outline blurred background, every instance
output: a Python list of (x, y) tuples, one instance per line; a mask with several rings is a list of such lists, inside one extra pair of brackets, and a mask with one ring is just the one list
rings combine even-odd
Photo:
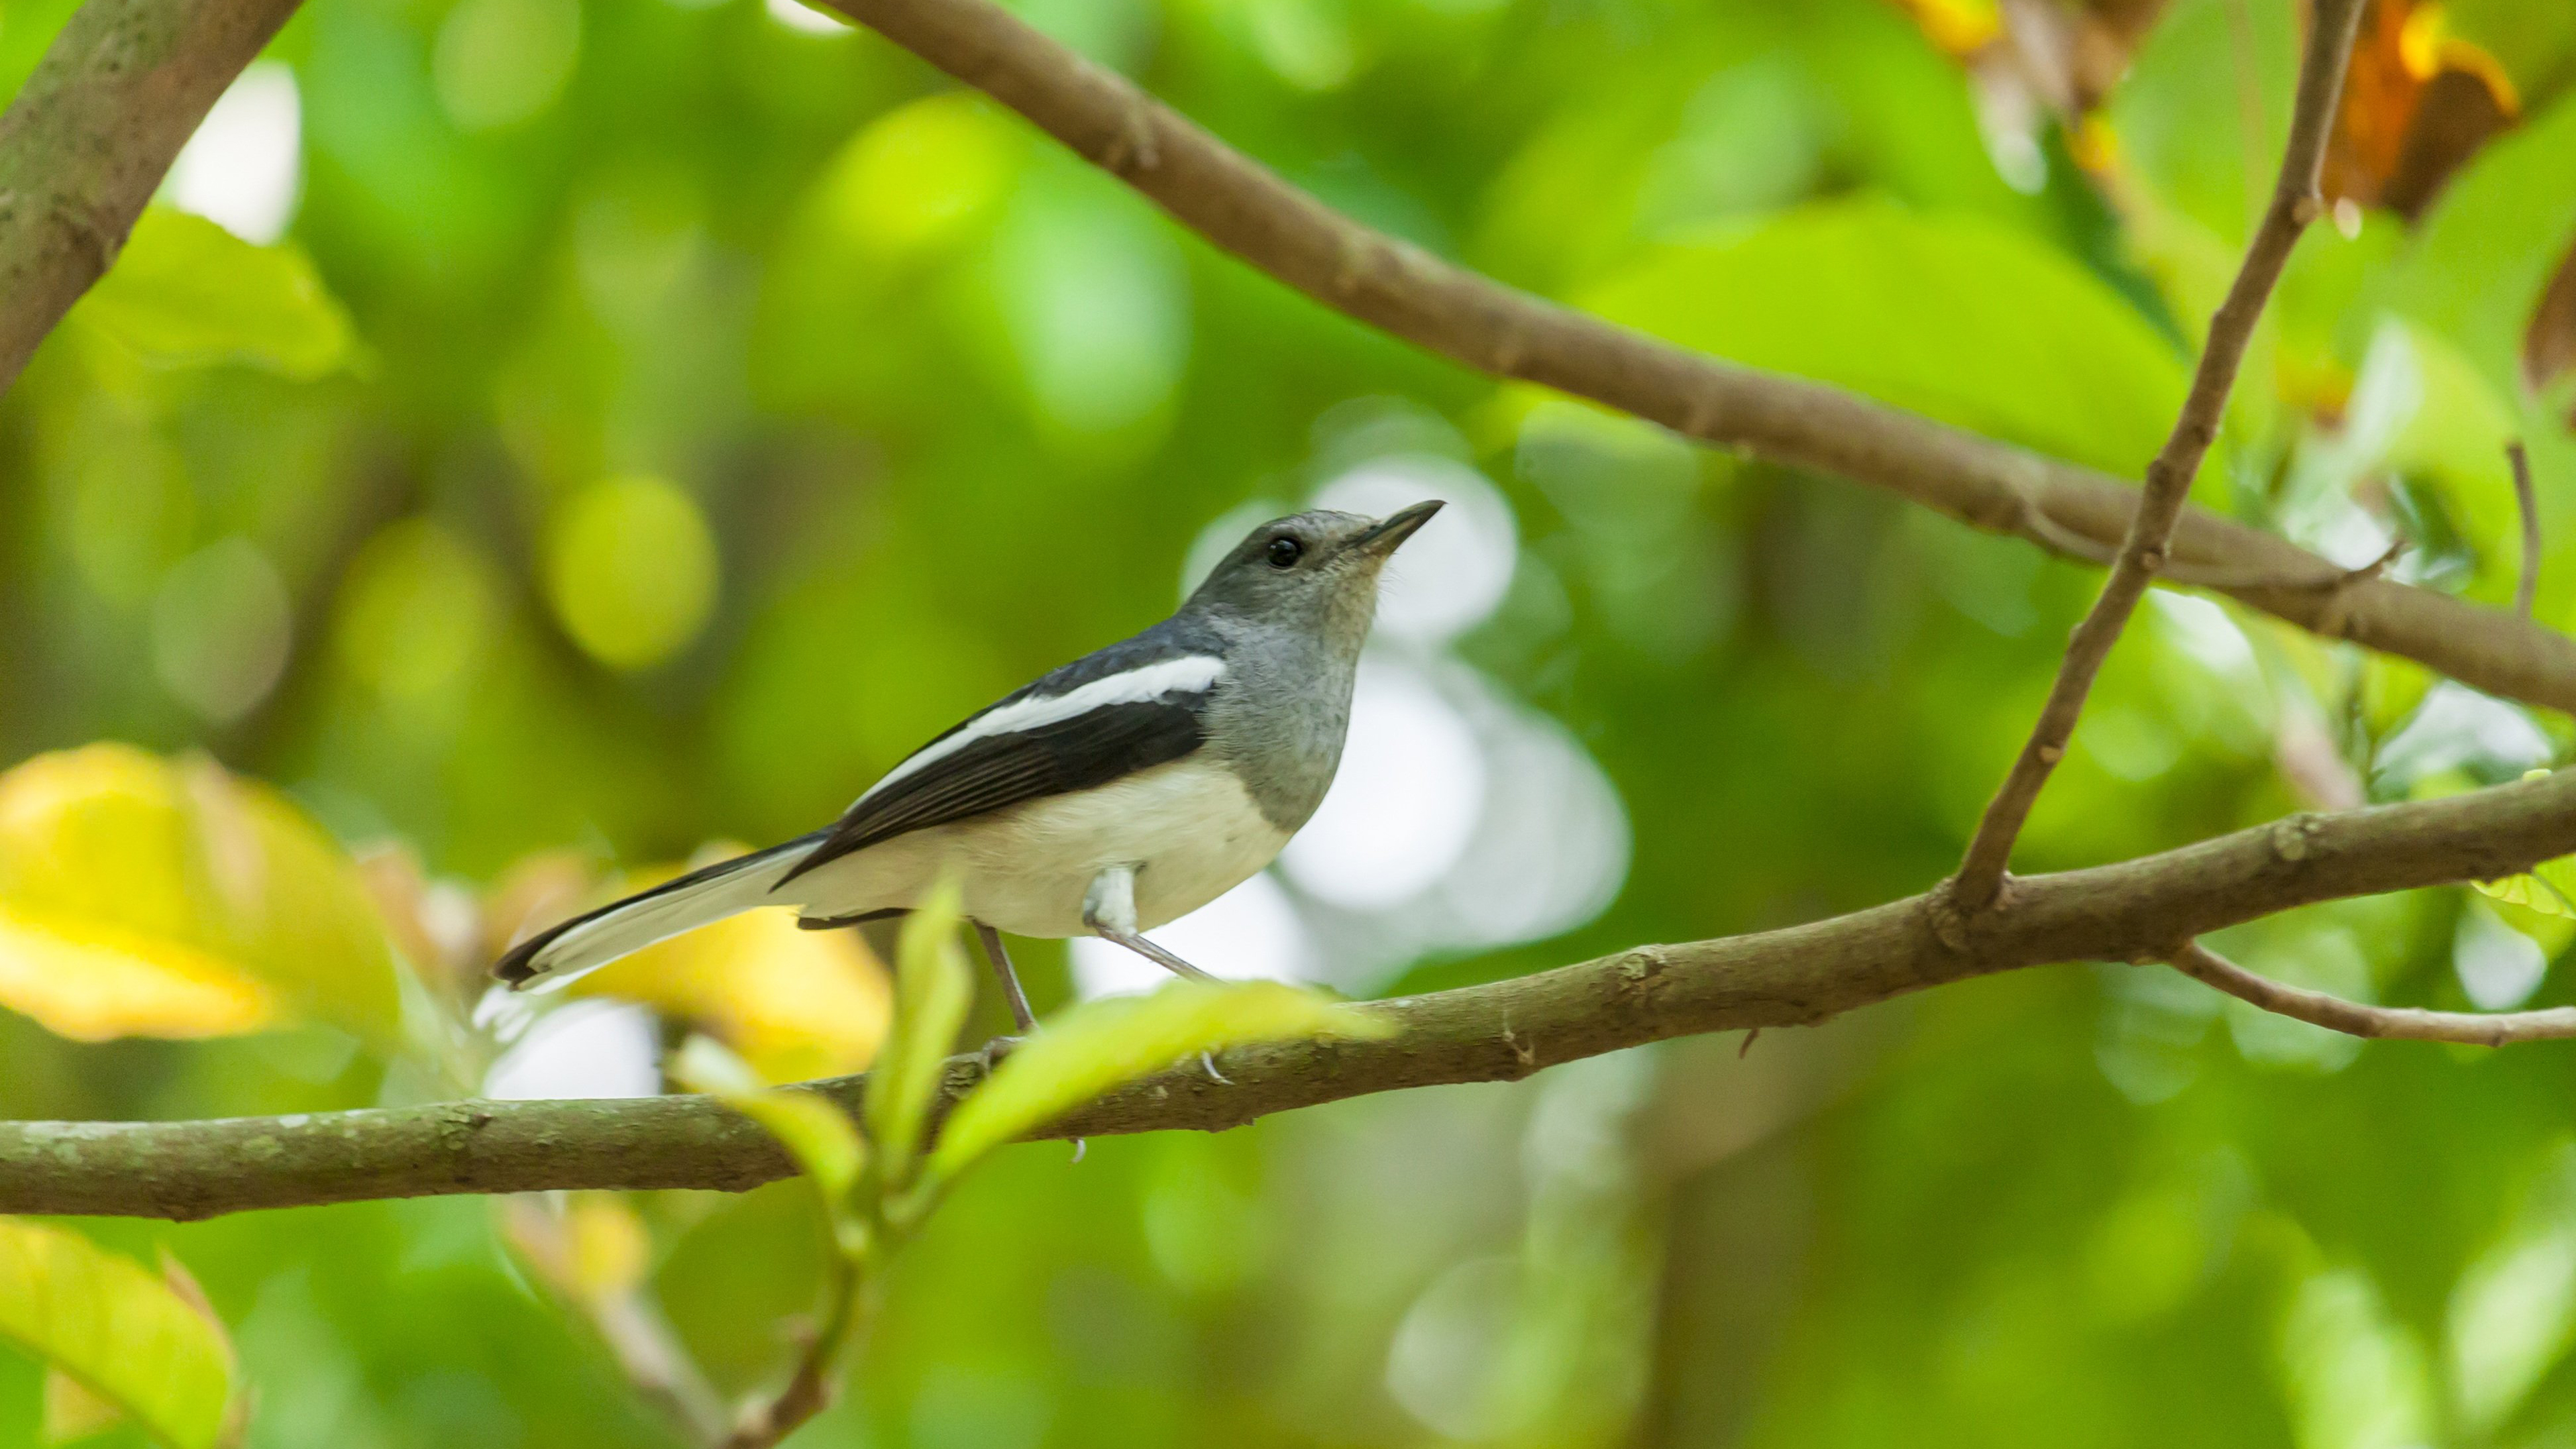
[[(1211, 969), (1387, 995), (1503, 978), (1622, 947), (1784, 926), (1923, 889), (1950, 869), (2099, 576), (1854, 485), (1690, 447), (1637, 422), (1464, 373), (1320, 310), (1211, 250), (996, 107), (797, 0), (314, 0), (208, 118), (119, 263), (0, 405), (0, 1108), (0, 1116), (171, 1119), (442, 1099), (653, 1092), (677, 1035), (710, 1030), (782, 1080), (863, 1066), (884, 1028), (885, 980), (866, 943), (753, 916), (632, 958), (540, 1018), (469, 1029), (481, 966), (517, 930), (693, 858), (814, 828), (914, 746), (1027, 677), (1160, 618), (1217, 549), (1278, 511), (1452, 501), (1392, 570), (1337, 792), (1276, 867), (1162, 937)], [(2360, 1045), (2142, 968), (2072, 965), (1950, 987), (1807, 1030), (1666, 1044), (1499, 1085), (1387, 1095), (1201, 1135), (1018, 1147), (969, 1185), (907, 1256), (848, 1396), (793, 1443), (995, 1449), (1088, 1445), (2562, 1444), (2576, 1441), (2576, 1049)], [(1021, 0), (1019, 13), (1356, 217), (1517, 284), (1733, 359), (1802, 374), (2133, 478), (2160, 441), (2277, 159), (2303, 14), (2284, 0)], [(2328, 166), (2334, 213), (2295, 257), (2196, 498), (2346, 562), (2499, 604), (2517, 580), (2508, 438), (2529, 443), (2547, 540), (2538, 614), (2576, 621), (2576, 9), (2561, 0), (2374, 0)], [(621, 1332), (679, 1347), (695, 1393), (743, 1394), (783, 1369), (821, 1261), (811, 1192), (794, 1182), (748, 1194), (394, 1202), (80, 1231), (193, 1269), (238, 1344), (261, 1447), (686, 1443), (620, 1365)], [(2120, 647), (2015, 863), (2039, 871), (2155, 851), (2283, 813), (2463, 790), (2562, 760), (2570, 725), (2188, 594), (2157, 594)], [(2352, 997), (2479, 1010), (2564, 1002), (2576, 911), (2548, 872), (2494, 892), (2432, 891), (2305, 909), (2220, 939), (2251, 968)], [(1038, 1006), (1149, 984), (1121, 953), (1022, 944)], [(4, 0), (0, 91), (25, 78), (71, 6)], [(44, 1370), (0, 1347), (0, 1444), (45, 1434)]]

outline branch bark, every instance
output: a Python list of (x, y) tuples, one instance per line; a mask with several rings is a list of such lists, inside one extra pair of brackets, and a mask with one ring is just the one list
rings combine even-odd
[(1951, 901), (1961, 911), (1976, 912), (1993, 905), (2004, 885), (2010, 852), (2036, 800), (2065, 751), (2100, 668), (2155, 576), (2166, 567), (2169, 544), (2200, 466), (2217, 436), (2243, 355), (2276, 283), (2301, 235), (2323, 208), (2317, 183), (2362, 7), (2362, 0), (2319, 0), (2298, 80), (2293, 117), (2275, 188), (2228, 293), (2212, 319), (2189, 392), (2166, 442), (2150, 466), (2126, 534), (2101, 593), (2073, 634), (2043, 709), (2016, 760), (1983, 815), (1951, 885)]
[(297, 0), (88, 0), (58, 35), (31, 77), (0, 118), (0, 393), (12, 385), (37, 347), (83, 293), (105, 273), (175, 157), (221, 94), (293, 13)]
[[(1700, 440), (1875, 485), (1989, 532), (2015, 535), (2070, 557), (2098, 564), (2122, 544), (2139, 495), (2118, 480), (1814, 383), (1739, 367), (1647, 337), (1504, 286), (1342, 216), (1113, 73), (1079, 56), (987, 0), (821, 0), (1021, 114), (1084, 159), (1103, 167), (1212, 244), (1326, 306), (1472, 369), (1585, 397)], [(2576, 641), (2525, 619), (2377, 577), (2363, 578), (2274, 536), (2187, 508), (2172, 535), (2172, 559), (2230, 597), (2309, 631), (2413, 659), (2487, 692), (2576, 713)]]
[(2521, 1012), (2483, 1014), (2369, 1006), (2276, 982), (2243, 969), (2194, 941), (2172, 957), (2173, 967), (2221, 991), (2268, 1011), (2359, 1037), (2447, 1042), (2498, 1047), (2514, 1042), (2576, 1038), (2576, 1006)]
[[(2017, 881), (2013, 909), (1962, 920), (1923, 895), (1805, 926), (1675, 946), (1647, 946), (1533, 976), (1371, 1005), (1403, 1027), (1392, 1041), (1280, 1045), (1228, 1053), (1218, 1083), (1194, 1065), (1125, 1087), (1053, 1126), (1048, 1136), (1080, 1137), (1175, 1129), (1224, 1130), (1276, 1112), (1377, 1092), (1449, 1083), (1516, 1079), (1568, 1060), (1693, 1033), (1808, 1024), (1919, 989), (1994, 972), (2074, 960), (2170, 961), (2198, 934), (2315, 901), (2507, 875), (2576, 849), (2576, 770), (2468, 795), (2282, 820), (2134, 862)], [(764, 1131), (703, 1096), (584, 1102), (472, 1102), (274, 1118), (182, 1123), (0, 1123), (0, 1213), (105, 1214), (191, 1219), (250, 1209), (434, 1194), (677, 1187), (739, 1190), (791, 1174), (791, 1164)], [(949, 1098), (974, 1086), (980, 1067), (963, 1056), (948, 1064)], [(844, 1077), (813, 1087), (855, 1112), (861, 1079)]]

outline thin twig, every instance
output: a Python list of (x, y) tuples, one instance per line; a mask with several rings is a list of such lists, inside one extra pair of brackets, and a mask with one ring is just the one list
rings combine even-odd
[[(1351, 221), (1157, 102), (1123, 77), (1083, 58), (989, 0), (821, 0), (966, 84), (978, 88), (1124, 182), (1212, 244), (1321, 304), (1469, 368), (1531, 381), (1775, 462), (1839, 474), (1887, 490), (1976, 527), (2060, 546), (2023, 528), (2025, 495), (2073, 533), (2113, 544), (2134, 514), (2137, 492), (2117, 480), (1814, 383), (1727, 364), (1514, 290)], [(2234, 597), (2301, 628), (2410, 658), (2489, 693), (2576, 712), (2576, 640), (2434, 591), (2368, 579), (2343, 591), (2252, 587)], [(2333, 575), (2336, 566), (2259, 530), (2187, 506), (2175, 538), (2211, 571), (2260, 580)]]
[(859, 1255), (836, 1250), (827, 1279), (824, 1321), (806, 1343), (787, 1382), (775, 1396), (747, 1407), (721, 1449), (770, 1449), (830, 1404), (840, 1366), (867, 1319), (873, 1293), (872, 1275)]
[[(2014, 909), (1963, 921), (1943, 916), (1932, 893), (1827, 920), (1745, 936), (1631, 950), (1553, 971), (1364, 1006), (1400, 1028), (1392, 1040), (1248, 1046), (1229, 1052), (1225, 1087), (1192, 1067), (1126, 1085), (1046, 1129), (1055, 1138), (1238, 1126), (1269, 1114), (1372, 1093), (1451, 1083), (1516, 1080), (1558, 1063), (1687, 1034), (1813, 1024), (1862, 1006), (1969, 977), (2065, 961), (2167, 959), (2192, 937), (2317, 901), (2507, 876), (2576, 850), (2576, 770), (2464, 794), (2283, 820), (2127, 863), (2017, 880)], [(747, 1188), (791, 1174), (793, 1165), (765, 1131), (704, 1096), (603, 1101), (466, 1102), (293, 1117), (150, 1123), (0, 1123), (0, 1213), (109, 1214), (191, 1219), (250, 1209), (437, 1194), (592, 1188)], [(951, 1060), (943, 1091), (950, 1100), (982, 1079), (973, 1056)], [(843, 1077), (811, 1088), (855, 1111), (864, 1081)]]
[(2233, 964), (2195, 941), (2187, 944), (2170, 959), (2173, 967), (2227, 994), (2271, 1012), (2358, 1037), (2448, 1042), (2498, 1047), (2514, 1042), (2576, 1038), (2576, 1006), (2507, 1013), (2465, 1013), (2368, 1006), (2273, 981)]
[(2213, 316), (2193, 381), (2171, 434), (2150, 467), (2125, 539), (2104, 588), (2071, 640), (2045, 707), (2006, 779), (1988, 806), (1950, 887), (1954, 908), (1972, 914), (1993, 905), (2000, 893), (2014, 842), (2072, 735), (2095, 677), (2154, 576), (2167, 566), (2167, 550), (2199, 466), (2217, 435), (2237, 370), (2274, 285), (2301, 233), (2321, 211), (2317, 180), (2363, 0), (2318, 0), (2312, 35), (2302, 61), (2293, 121), (2274, 195), (2224, 302)]
[(2542, 540), (2536, 492), (2525, 446), (2520, 439), (2507, 442), (2506, 450), (2511, 467), (2521, 526), (2521, 566), (2515, 595), (2514, 612), (2525, 619), (2532, 617), (2542, 553)]

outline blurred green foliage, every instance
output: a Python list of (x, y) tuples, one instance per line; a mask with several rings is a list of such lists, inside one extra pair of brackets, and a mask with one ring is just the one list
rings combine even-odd
[[(1491, 615), (1454, 640), (1389, 642), (1386, 658), (1522, 717), (1607, 775), (1633, 841), (1613, 905), (1575, 928), (1501, 948), (1282, 887), (1326, 953), (1394, 963), (1390, 992), (1498, 978), (1625, 945), (1784, 925), (1920, 889), (1946, 872), (2034, 712), (2094, 576), (1835, 479), (1802, 476), (1469, 376), (1313, 307), (1202, 245), (993, 105), (789, 0), (314, 0), (271, 48), (294, 85), (285, 239), (253, 245), (193, 214), (187, 169), (0, 410), (0, 761), (120, 761), (158, 872), (114, 898), (47, 886), (51, 920), (176, 943), (303, 1003), (264, 1031), (79, 1043), (0, 1012), (0, 1114), (63, 1119), (306, 1111), (469, 1092), (491, 1049), (461, 1024), (492, 948), (626, 869), (807, 830), (964, 711), (1169, 609), (1192, 541), (1390, 457), (1472, 466), (1509, 506), (1512, 581)], [(961, 1186), (898, 1263), (850, 1394), (795, 1443), (900, 1446), (1591, 1444), (2548, 1444), (2576, 1436), (2576, 1054), (2361, 1044), (2250, 1010), (2161, 970), (2072, 966), (1950, 988), (1828, 1026), (1583, 1061), (1528, 1082), (1359, 1100), (1233, 1132), (1010, 1149)], [(1020, 13), (1357, 217), (1514, 282), (1741, 361), (1798, 372), (2068, 458), (2133, 473), (2156, 446), (2278, 151), (2299, 21), (2287, 0), (2172, 0), (2090, 114), (2060, 117), (1964, 46), (1998, 20), (1975, 0), (1022, 0)], [(775, 1386), (831, 1251), (810, 1185), (509, 1205), (445, 1198), (77, 1230), (118, 1254), (184, 1259), (237, 1342), (255, 1446), (678, 1443), (618, 1362), (599, 1305), (648, 1308), (721, 1397)], [(2576, 624), (2576, 384), (2525, 369), (2538, 300), (2576, 242), (2576, 13), (2561, 0), (2457, 0), (2416, 34), (2429, 67), (2484, 56), (2513, 110), (2412, 216), (2356, 204), (2301, 246), (2196, 497), (2357, 565), (2404, 537), (2400, 577), (2495, 603), (2513, 594), (2517, 521), (2501, 443), (2524, 437), (2540, 484), (2542, 620)], [(2299, 807), (2445, 793), (2564, 761), (2569, 727), (2199, 598), (2159, 596), (2114, 655), (2016, 864), (2046, 870), (2157, 850)], [(2525, 887), (2320, 905), (2219, 943), (2265, 973), (2352, 996), (2460, 1008), (2569, 1001), (2563, 900)], [(810, 989), (832, 1002), (798, 1062), (874, 1050), (885, 993), (854, 946), (724, 993), (764, 925), (622, 990), (735, 1046)], [(297, 865), (263, 889), (351, 892), (323, 830), (364, 857), (397, 962), (335, 906), (286, 913), (332, 940), (208, 931), (202, 782), (233, 780)], [(78, 883), (59, 825), (1, 809), (0, 926), (27, 931), (23, 869)], [(0, 1445), (36, 1441), (48, 1398), (36, 1360), (0, 1351)], [(6, 0), (0, 89), (31, 70), (68, 0)], [(1070, 994), (1063, 952), (1019, 945), (1042, 1010)]]

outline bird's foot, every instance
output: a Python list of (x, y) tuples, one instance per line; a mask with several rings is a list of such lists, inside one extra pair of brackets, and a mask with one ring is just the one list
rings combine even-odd
[(983, 1075), (989, 1077), (997, 1066), (1010, 1054), (1029, 1039), (1027, 1034), (1009, 1034), (992, 1036), (975, 1054), (975, 1058)]

